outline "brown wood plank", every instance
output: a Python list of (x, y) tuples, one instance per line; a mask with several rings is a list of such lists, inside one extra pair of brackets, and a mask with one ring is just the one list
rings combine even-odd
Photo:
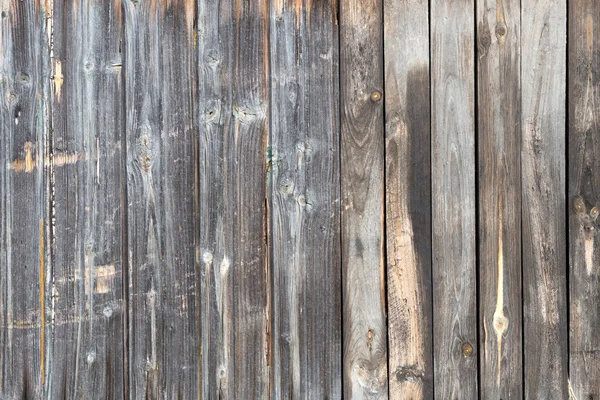
[(600, 142), (599, 138), (600, 114), (598, 107), (600, 103), (600, 3), (592, 0), (569, 1), (569, 16), (568, 46), (569, 56), (568, 93), (569, 105), (568, 146), (569, 190), (568, 195), (570, 275), (569, 284), (570, 318), (569, 374), (572, 391), (577, 399), (600, 399), (600, 349), (598, 341), (600, 333), (600, 272), (597, 265), (599, 246), (597, 235), (600, 206)]
[(46, 11), (38, 1), (4, 1), (0, 2), (0, 124), (0, 360), (0, 399), (42, 398), (46, 382), (49, 328), (47, 284), (49, 276), (47, 234), (49, 225), (46, 157), (48, 153), (48, 80), (44, 79), (49, 56), (46, 38)]
[(433, 397), (433, 371), (431, 275), (431, 163), (429, 45), (429, 11), (428, 2), (424, 0), (413, 0), (402, 2), (384, 0), (385, 99), (386, 127), (386, 202), (387, 278), (389, 365), (389, 398), (394, 399), (428, 399)]
[(388, 398), (387, 373), (387, 340), (385, 283), (384, 236), (384, 153), (382, 37), (382, 2), (378, 0), (352, 0), (340, 2), (340, 48), (341, 138), (341, 186), (342, 210), (341, 225), (342, 247), (342, 279), (344, 354), (343, 367), (344, 399)]
[(270, 287), (269, 266), (267, 260), (267, 214), (266, 203), (267, 149), (269, 119), (268, 1), (212, 0), (198, 2), (199, 78), (199, 176), (200, 240), (198, 253), (201, 260), (202, 390), (203, 398), (267, 398), (269, 393), (270, 331), (268, 294)]
[(521, 196), (520, 53), (520, 0), (485, 0), (477, 3), (478, 72), (479, 218), (480, 257), (479, 264), (479, 332), (482, 348), (479, 355), (482, 397), (492, 399), (522, 398), (523, 389), (522, 374), (521, 225)]
[(126, 87), (127, 206), (129, 331), (129, 373), (131, 398), (198, 398), (199, 332), (196, 317), (197, 294), (195, 252), (195, 185), (197, 164), (195, 154), (195, 127), (193, 116), (195, 76), (194, 31), (195, 1), (189, 0), (157, 1), (140, 2), (127, 0), (124, 4), (125, 17), (124, 60)]
[(271, 152), (267, 167), (271, 180), (270, 199), (272, 218), (271, 239), (273, 286), (273, 331), (272, 335), (273, 357), (273, 398), (289, 398), (341, 399), (341, 363), (342, 357), (339, 210), (339, 109), (337, 6), (336, 0), (317, 2), (309, 1), (271, 1), (271, 97), (272, 101)]
[(522, 94), (522, 199), (524, 343), (524, 361), (525, 397), (529, 399), (567, 399), (567, 350), (566, 269), (565, 161), (566, 31), (566, 0), (543, 0), (535, 2), (522, 2), (521, 14)]
[(476, 300), (475, 194), (474, 103), (474, 3), (470, 0), (447, 1), (443, 0), (432, 0), (431, 8), (432, 160), (433, 289), (435, 396), (444, 399), (472, 399), (477, 397), (477, 360), (478, 354)]
[(54, 222), (52, 291), (52, 356), (49, 361), (48, 394), (56, 398), (111, 398), (124, 396), (123, 321), (126, 305), (123, 300), (122, 279), (123, 266), (122, 219), (122, 146), (125, 117), (122, 104), (124, 89), (121, 71), (122, 8), (120, 0), (100, 4), (84, 0), (77, 2), (55, 0), (53, 4), (53, 98), (52, 107), (53, 139), (50, 163), (54, 185), (53, 217)]

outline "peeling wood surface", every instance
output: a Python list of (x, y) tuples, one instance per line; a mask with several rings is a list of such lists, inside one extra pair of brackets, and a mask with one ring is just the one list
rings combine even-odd
[(466, 399), (476, 398), (478, 392), (477, 369), (477, 322), (476, 291), (475, 156), (474, 27), (474, 3), (470, 0), (447, 1), (435, 0), (431, 2), (431, 62), (432, 210), (433, 296), (435, 388), (435, 396), (439, 398)]
[(431, 159), (429, 61), (429, 13), (427, 1), (417, 0), (402, 2), (386, 0), (384, 20), (386, 145), (385, 144), (386, 182), (387, 292), (388, 310), (389, 397), (393, 399), (425, 399), (433, 397), (432, 305), (431, 288)]
[(568, 117), (568, 143), (569, 149), (567, 210), (569, 218), (569, 304), (570, 310), (569, 333), (569, 375), (572, 391), (577, 399), (600, 398), (600, 347), (597, 339), (600, 335), (600, 282), (599, 259), (598, 217), (600, 210), (600, 140), (599, 135), (600, 107), (600, 53), (598, 49), (600, 42), (600, 3), (588, 0), (578, 0), (569, 3), (569, 15), (568, 47), (569, 57), (568, 96), (569, 100)]
[(524, 392), (526, 398), (567, 399), (568, 361), (567, 357), (568, 337), (566, 268), (566, 181), (565, 139), (566, 117), (566, 0), (545, 0), (536, 2), (522, 2), (521, 14), (522, 98), (521, 128), (522, 136), (522, 214), (523, 284)]
[(350, 399), (597, 398), (599, 385), (598, 238), (600, 152), (597, 143), (598, 5), (590, 0), (450, 0), (261, 0), (0, 1), (0, 399), (84, 398), (176, 399)]
[(479, 226), (479, 331), (482, 347), (479, 354), (480, 362), (481, 392), (484, 398), (495, 399), (522, 398), (522, 312), (521, 289), (521, 178), (520, 71), (520, 2), (511, 0), (486, 0), (477, 3), (478, 116)]

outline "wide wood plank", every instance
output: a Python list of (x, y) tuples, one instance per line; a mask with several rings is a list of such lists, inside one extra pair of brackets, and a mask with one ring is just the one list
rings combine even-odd
[(521, 200), (520, 49), (520, 0), (485, 0), (477, 3), (478, 73), (478, 112), (479, 224), (478, 228), (480, 252), (479, 269), (479, 333), (481, 340), (480, 363), (481, 393), (483, 398), (502, 399), (522, 398), (523, 389), (522, 376), (522, 310), (521, 287)]
[(49, 247), (47, 242), (50, 223), (48, 216), (48, 170), (47, 165), (49, 130), (48, 107), (48, 45), (46, 31), (46, 11), (38, 1), (13, 1), (3, 0), (0, 5), (0, 236), (0, 399), (42, 398), (46, 383), (47, 363), (49, 348), (49, 297), (46, 290), (49, 280)]
[(174, 0), (169, 2), (155, 0), (144, 2), (125, 0), (125, 16), (124, 65), (126, 81), (126, 132), (128, 272), (129, 328), (128, 338), (130, 398), (198, 398), (199, 336), (196, 307), (197, 295), (195, 252), (195, 186), (197, 165), (195, 155), (195, 126), (193, 120), (193, 99), (195, 76), (193, 23), (195, 11), (195, 1)]
[(566, 0), (544, 0), (535, 2), (522, 2), (521, 16), (522, 92), (522, 201), (523, 251), (524, 363), (525, 397), (529, 399), (567, 399), (567, 352), (566, 263), (565, 167), (566, 23)]
[(472, 0), (432, 0), (431, 5), (432, 162), (433, 288), (435, 395), (442, 399), (472, 399), (477, 397), (477, 360), (478, 354), (476, 300), (475, 192), (474, 103), (474, 5)]
[(389, 386), (389, 398), (394, 399), (428, 399), (433, 397), (433, 371), (431, 275), (431, 168), (429, 42), (429, 13), (428, 2), (423, 0), (413, 0), (402, 2), (384, 0), (384, 19), (386, 146), (386, 205), (387, 271)]
[(54, 224), (52, 290), (52, 356), (49, 362), (48, 393), (55, 398), (104, 398), (124, 397), (123, 320), (126, 310), (122, 288), (123, 254), (122, 231), (122, 145), (125, 117), (122, 104), (124, 90), (121, 68), (122, 11), (120, 1), (99, 4), (83, 0), (77, 3), (56, 0), (53, 5), (53, 96), (52, 107), (53, 139), (50, 163), (54, 185), (53, 218)]
[(271, 2), (271, 97), (272, 101), (271, 146), (267, 167), (270, 174), (271, 235), (273, 290), (273, 330), (272, 337), (273, 399), (296, 398), (334, 399), (341, 398), (341, 363), (342, 357), (339, 210), (339, 109), (337, 6), (336, 0), (319, 2), (283, 0)]
[(352, 0), (340, 2), (340, 55), (341, 127), (341, 183), (342, 213), (341, 224), (342, 246), (342, 280), (344, 351), (343, 369), (344, 399), (388, 398), (387, 371), (387, 335), (386, 316), (384, 240), (384, 145), (382, 39), (382, 2), (378, 0)]
[(569, 375), (572, 392), (577, 399), (595, 399), (600, 397), (600, 347), (598, 340), (600, 332), (600, 273), (598, 266), (600, 243), (597, 237), (598, 223), (597, 219), (600, 212), (600, 113), (600, 101), (600, 3), (592, 0), (569, 1), (569, 21), (568, 44), (569, 58), (568, 92), (569, 106), (568, 113), (569, 179), (568, 198), (570, 266), (569, 291), (570, 308)]
[(203, 398), (237, 398), (244, 399), (267, 398), (269, 393), (270, 340), (269, 300), (270, 278), (267, 257), (267, 211), (266, 207), (267, 145), (269, 131), (268, 32), (269, 9), (267, 0), (250, 2), (235, 0), (211, 0), (198, 2), (198, 50), (199, 96), (198, 100), (199, 134), (199, 179), (200, 239), (198, 252), (201, 262), (202, 385)]

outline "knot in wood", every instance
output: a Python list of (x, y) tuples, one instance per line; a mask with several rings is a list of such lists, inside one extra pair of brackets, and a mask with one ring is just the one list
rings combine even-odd
[(463, 356), (466, 357), (470, 357), (473, 353), (473, 348), (471, 344), (467, 342), (466, 342), (462, 344), (462, 348)]

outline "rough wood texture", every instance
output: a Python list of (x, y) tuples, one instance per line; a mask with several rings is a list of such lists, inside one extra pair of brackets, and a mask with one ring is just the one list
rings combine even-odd
[(569, 2), (569, 74), (568, 78), (569, 120), (569, 182), (568, 195), (570, 275), (569, 283), (570, 315), (569, 377), (573, 393), (577, 399), (596, 399), (600, 397), (600, 347), (598, 341), (600, 333), (600, 273), (598, 266), (599, 241), (597, 237), (598, 223), (597, 219), (600, 212), (600, 113), (598, 107), (600, 103), (600, 4), (592, 0), (577, 0)]
[(337, 9), (336, 0), (316, 2), (283, 0), (271, 2), (271, 96), (272, 100), (271, 147), (267, 168), (271, 176), (271, 235), (273, 290), (273, 365), (273, 398), (341, 399), (341, 365), (342, 357), (340, 260), (339, 213), (339, 112)]
[(342, 231), (342, 278), (344, 353), (343, 369), (344, 397), (348, 399), (375, 398), (388, 398), (387, 373), (387, 340), (385, 282), (384, 235), (384, 164), (382, 36), (382, 4), (380, 0), (352, 0), (340, 2), (341, 161)]
[(481, 347), (480, 356), (481, 397), (492, 399), (505, 399), (522, 398), (522, 309), (521, 288), (521, 150), (520, 99), (520, 0), (485, 0), (477, 3), (478, 72), (479, 220), (480, 255), (479, 266), (479, 331)]
[(42, 398), (46, 381), (48, 347), (48, 322), (46, 289), (48, 280), (48, 247), (46, 241), (49, 223), (48, 219), (46, 182), (49, 126), (48, 118), (47, 52), (45, 11), (38, 2), (30, 1), (24, 2), (3, 0), (0, 4), (0, 250), (0, 397), (14, 399)]
[(54, 229), (51, 290), (52, 344), (48, 367), (48, 394), (56, 398), (108, 398), (123, 397), (123, 316), (126, 311), (122, 288), (122, 172), (121, 157), (124, 123), (120, 44), (122, 28), (121, 2), (96, 3), (83, 0), (77, 3), (57, 0), (54, 4), (52, 20), (53, 46), (52, 50), (53, 84), (52, 110), (53, 140), (49, 163), (54, 185), (53, 217)]
[(202, 391), (204, 398), (267, 398), (269, 394), (270, 339), (269, 300), (270, 277), (267, 256), (267, 211), (266, 182), (268, 158), (267, 151), (269, 105), (268, 34), (269, 9), (267, 0), (252, 2), (212, 0), (199, 3), (198, 15), (199, 39), (199, 180), (200, 232), (199, 255), (201, 259)]
[(566, 23), (566, 0), (544, 0), (536, 2), (522, 2), (521, 18), (522, 90), (522, 175), (523, 277), (525, 398), (533, 399), (567, 399), (567, 343), (566, 284), (565, 167)]
[(387, 280), (389, 355), (389, 398), (394, 399), (428, 399), (433, 397), (433, 369), (431, 277), (431, 174), (429, 44), (428, 2), (423, 0), (413, 0), (402, 2), (385, 0), (384, 26), (386, 127), (386, 200)]
[(434, 339), (435, 396), (444, 399), (471, 399), (477, 397), (477, 340), (475, 223), (474, 74), (474, 5), (472, 0), (459, 0), (455, 1), (433, 0), (431, 4), (432, 160), (433, 299)]
[(124, 4), (125, 17), (124, 63), (126, 83), (126, 132), (128, 271), (129, 331), (128, 339), (130, 398), (198, 398), (199, 335), (196, 308), (196, 284), (194, 202), (196, 172), (195, 149), (195, 125), (193, 121), (193, 97), (195, 78), (193, 21), (195, 6), (193, 1), (143, 1), (126, 0)]

